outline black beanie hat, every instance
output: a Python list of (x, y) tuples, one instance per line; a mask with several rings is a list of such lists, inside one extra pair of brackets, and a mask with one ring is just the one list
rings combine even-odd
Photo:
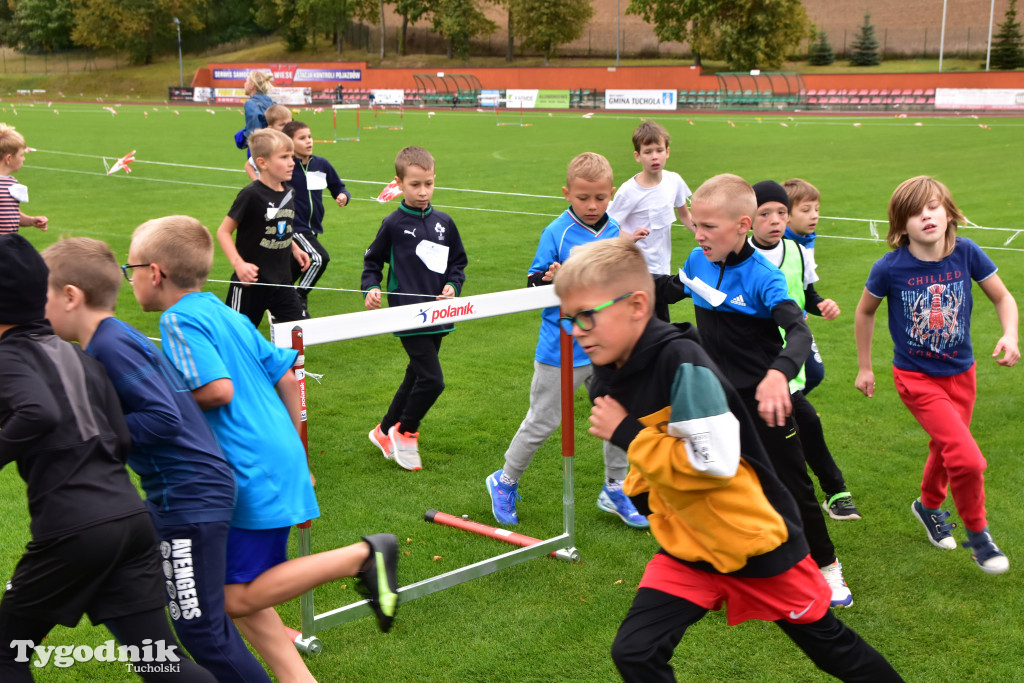
[(778, 202), (790, 209), (790, 204), (787, 192), (781, 185), (774, 181), (770, 180), (767, 180), (756, 183), (753, 187), (756, 197), (758, 207), (768, 202)]
[(45, 318), (45, 305), (47, 300), (48, 282), (48, 269), (40, 254), (31, 243), (18, 233), (0, 234), (0, 324), (24, 324)]

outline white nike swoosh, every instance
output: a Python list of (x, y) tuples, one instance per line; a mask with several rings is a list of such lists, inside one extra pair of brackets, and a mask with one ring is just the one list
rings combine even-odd
[(802, 617), (809, 611), (816, 601), (817, 600), (813, 600), (805, 609), (798, 613), (791, 610), (788, 616), (792, 619), (798, 619)]

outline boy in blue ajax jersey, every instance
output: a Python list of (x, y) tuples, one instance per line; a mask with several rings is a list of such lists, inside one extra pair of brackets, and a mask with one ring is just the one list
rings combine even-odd
[(145, 311), (162, 311), (160, 326), (163, 349), (199, 405), (236, 477), (237, 498), (226, 542), (225, 609), (279, 680), (314, 681), (273, 607), (316, 586), (344, 576), (358, 576), (383, 631), (389, 629), (397, 607), (397, 539), (391, 534), (364, 536), (364, 542), (294, 560), (286, 560), (289, 526), (320, 516), (300, 435), (299, 389), (292, 367), (298, 352), (271, 346), (245, 317), (229, 309), (212, 294), (199, 291), (208, 276), (213, 256), (213, 240), (208, 230), (193, 217), (173, 216), (145, 222), (135, 230), (125, 269), (131, 269), (133, 293)]
[[(543, 309), (530, 392), (530, 408), (507, 450), (503, 468), (488, 476), (485, 482), (492, 501), (492, 513), (501, 524), (518, 524), (518, 483), (537, 451), (556, 430), (560, 422), (560, 345), (559, 306)], [(570, 206), (544, 229), (527, 277), (528, 287), (550, 285), (555, 272), (568, 257), (573, 247), (599, 240), (619, 237), (619, 224), (605, 212), (614, 193), (612, 168), (604, 157), (594, 153), (584, 153), (573, 159), (568, 168), (567, 185), (561, 189)], [(603, 443), (606, 481), (598, 498), (598, 507), (618, 516), (630, 527), (648, 528), (647, 519), (638, 513), (620, 487), (628, 472), (627, 456), (623, 450), (606, 441)], [(573, 391), (589, 380), (593, 370), (590, 360), (580, 345), (573, 342)]]
[(139, 475), (160, 544), (161, 559), (173, 558), (186, 561), (171, 564), (165, 596), (172, 623), (180, 640), (193, 657), (222, 683), (268, 682), (270, 678), (249, 651), (224, 608), (225, 545), (235, 500), (235, 478), (200, 410), (178, 374), (161, 353), (142, 333), (113, 316), (122, 273), (113, 253), (105, 243), (87, 238), (70, 238), (50, 246), (42, 253), (50, 270), (46, 313), (57, 334), (67, 341), (76, 341), (104, 366), (115, 387), (133, 441), (127, 463)]
[(723, 174), (706, 181), (693, 195), (691, 212), (697, 224), (695, 236), (699, 246), (688, 257), (679, 276), (685, 286), (685, 295), (693, 298), (697, 326), (703, 347), (740, 394), (754, 419), (761, 439), (779, 477), (796, 501), (813, 558), (832, 589), (832, 606), (852, 606), (852, 596), (847, 586), (810, 479), (794, 419), (789, 382), (797, 376), (809, 352), (811, 336), (801, 308), (789, 295), (783, 274), (745, 240), (758, 204), (753, 188), (737, 175)]

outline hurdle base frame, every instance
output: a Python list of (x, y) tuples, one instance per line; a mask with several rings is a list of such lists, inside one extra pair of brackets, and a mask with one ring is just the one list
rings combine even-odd
[[(560, 335), (561, 368), (560, 373), (562, 424), (563, 498), (563, 532), (556, 536), (399, 588), (397, 604), (402, 604), (552, 553), (559, 559), (575, 563), (582, 559), (574, 540), (575, 512), (574, 490), (573, 353), (573, 339), (562, 331)], [(323, 318), (312, 336), (299, 323), (271, 324), (271, 342), (279, 346), (289, 346), (299, 352), (294, 365), (301, 390), (301, 420), (300, 435), (308, 453), (307, 427), (308, 409), (305, 390), (305, 345), (386, 333), (379, 324), (363, 334), (354, 334), (350, 329), (342, 334), (325, 334), (326, 324), (333, 328), (342, 318), (361, 321), (371, 314), (375, 323), (386, 322), (387, 326), (403, 311), (390, 308)], [(301, 631), (288, 630), (297, 649), (303, 654), (316, 655), (322, 652), (323, 644), (316, 636), (317, 632), (374, 614), (369, 601), (365, 599), (319, 614), (314, 610), (313, 589), (300, 596)], [(455, 299), (461, 303), (473, 302), (477, 311), (456, 313), (447, 319), (454, 322), (534, 310), (560, 304), (550, 287), (539, 287), (493, 293)], [(310, 522), (299, 525), (299, 556), (312, 555)], [(475, 307), (466, 305), (463, 310), (472, 311)], [(307, 325), (314, 321), (301, 321)]]

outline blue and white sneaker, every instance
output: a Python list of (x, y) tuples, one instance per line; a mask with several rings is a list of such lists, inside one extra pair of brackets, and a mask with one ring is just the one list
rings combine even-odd
[(941, 511), (937, 514), (929, 513), (923, 506), (919, 498), (912, 503), (912, 513), (924, 526), (928, 534), (929, 541), (935, 546), (942, 549), (953, 550), (957, 548), (957, 544), (951, 532), (957, 525), (953, 522), (946, 522), (950, 516), (949, 511)]
[(840, 607), (844, 608), (852, 606), (853, 602), (852, 594), (845, 581), (843, 574), (841, 563), (837, 559), (831, 564), (819, 569), (830, 588), (832, 593), (830, 607)]
[(989, 531), (987, 529), (977, 534), (969, 534), (969, 541), (962, 543), (963, 547), (970, 549), (972, 558), (983, 572), (990, 574), (1001, 574), (1006, 572), (1009, 567), (1008, 559), (995, 544)]
[(492, 501), (492, 512), (496, 520), (502, 525), (515, 525), (519, 522), (516, 508), (516, 501), (522, 499), (517, 490), (519, 484), (506, 485), (499, 480), (504, 470), (500, 469), (486, 478), (485, 483)]
[(622, 492), (621, 488), (611, 491), (606, 483), (597, 500), (597, 505), (600, 509), (618, 516), (628, 526), (635, 528), (649, 528), (649, 521), (637, 511), (630, 499)]

